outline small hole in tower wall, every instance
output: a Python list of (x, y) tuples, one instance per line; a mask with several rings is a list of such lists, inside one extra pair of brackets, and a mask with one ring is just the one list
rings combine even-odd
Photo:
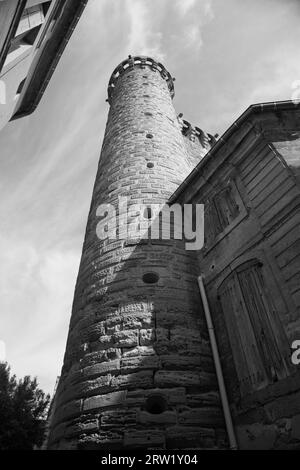
[(164, 397), (160, 395), (152, 395), (147, 398), (145, 405), (145, 409), (148, 413), (155, 414), (160, 414), (167, 410), (167, 403)]
[(159, 279), (159, 275), (157, 273), (153, 272), (148, 272), (143, 275), (142, 279), (145, 284), (155, 284), (157, 283)]
[(147, 164), (147, 168), (151, 168), (150, 169), (154, 167), (154, 164), (152, 162), (148, 162)]
[(149, 133), (147, 135), (146, 133), (146, 138), (151, 139), (153, 138), (153, 134)]

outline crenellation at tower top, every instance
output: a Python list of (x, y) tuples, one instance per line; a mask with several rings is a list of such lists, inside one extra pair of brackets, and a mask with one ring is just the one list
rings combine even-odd
[[(116, 97), (117, 89), (120, 83), (120, 78), (127, 73), (128, 80), (131, 75), (129, 72), (135, 71), (135, 82), (137, 78), (137, 72), (147, 68), (153, 72), (158, 72), (163, 80), (165, 80), (172, 99), (175, 97), (174, 83), (175, 79), (161, 63), (147, 56), (133, 56), (129, 55), (127, 59), (120, 63), (113, 72), (110, 78), (108, 86), (108, 97), (107, 101), (110, 105), (114, 104), (112, 99)], [(193, 126), (190, 122), (182, 118), (183, 114), (181, 112), (177, 117), (178, 124), (184, 139), (183, 138), (186, 156), (188, 160), (190, 170), (192, 170), (213, 146), (216, 142), (216, 137), (197, 126)], [(119, 103), (120, 95), (116, 102), (118, 107), (123, 106)], [(131, 101), (135, 94), (131, 93)], [(122, 94), (124, 85), (121, 84)], [(147, 98), (146, 93), (142, 97)], [(147, 111), (143, 114), (147, 115)]]
[(175, 79), (170, 74), (162, 64), (149, 57), (145, 56), (133, 56), (129, 55), (127, 59), (122, 62), (116, 67), (111, 76), (109, 81), (108, 88), (108, 97), (107, 101), (111, 104), (111, 100), (113, 95), (114, 89), (119, 78), (122, 75), (127, 71), (135, 68), (139, 68), (144, 69), (148, 66), (152, 71), (159, 72), (162, 77), (166, 81), (172, 98), (175, 96), (174, 83)]

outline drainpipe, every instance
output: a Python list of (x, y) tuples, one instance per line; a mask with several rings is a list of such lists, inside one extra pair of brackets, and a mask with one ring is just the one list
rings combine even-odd
[(216, 372), (220, 395), (226, 426), (230, 447), (231, 450), (237, 450), (238, 448), (233, 425), (232, 420), (228, 399), (223, 376), (219, 354), (213, 325), (210, 311), (208, 303), (202, 276), (198, 276), (198, 283), (204, 309), (209, 335), (210, 343), (211, 345)]

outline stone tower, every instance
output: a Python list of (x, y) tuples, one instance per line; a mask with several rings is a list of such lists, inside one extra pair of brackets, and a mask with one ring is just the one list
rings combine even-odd
[[(195, 252), (186, 250), (182, 240), (125, 239), (121, 237), (122, 226), (117, 240), (100, 240), (96, 233), (99, 220), (96, 209), (102, 204), (111, 204), (117, 207), (119, 196), (127, 197), (128, 205), (139, 203), (148, 204), (165, 203), (191, 170), (184, 140), (172, 102), (174, 91), (173, 79), (161, 64), (147, 57), (129, 57), (113, 71), (108, 90), (109, 114), (88, 220), (75, 294), (63, 369), (56, 397), (56, 404), (49, 444), (51, 449), (94, 449), (151, 448), (172, 449), (221, 447), (225, 445), (223, 418), (219, 401), (216, 378), (197, 286)], [(145, 213), (145, 220), (153, 214)]]

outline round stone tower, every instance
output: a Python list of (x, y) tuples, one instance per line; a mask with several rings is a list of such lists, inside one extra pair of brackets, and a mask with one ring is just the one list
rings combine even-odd
[[(88, 220), (80, 267), (75, 292), (72, 315), (62, 373), (57, 391), (49, 444), (50, 449), (97, 449), (152, 448), (170, 449), (222, 447), (224, 443), (223, 419), (218, 396), (216, 378), (197, 286), (195, 252), (186, 250), (184, 240), (125, 237), (124, 209), (118, 207), (121, 196), (130, 209), (132, 204), (164, 204), (190, 171), (186, 149), (172, 102), (174, 91), (173, 79), (162, 65), (149, 57), (129, 57), (113, 71), (108, 88), (109, 115)], [(117, 230), (113, 239), (108, 226), (106, 239), (98, 238), (99, 209), (104, 203), (116, 208)], [(144, 216), (146, 224), (155, 216), (146, 209)], [(134, 211), (128, 218), (128, 224), (134, 219)]]

